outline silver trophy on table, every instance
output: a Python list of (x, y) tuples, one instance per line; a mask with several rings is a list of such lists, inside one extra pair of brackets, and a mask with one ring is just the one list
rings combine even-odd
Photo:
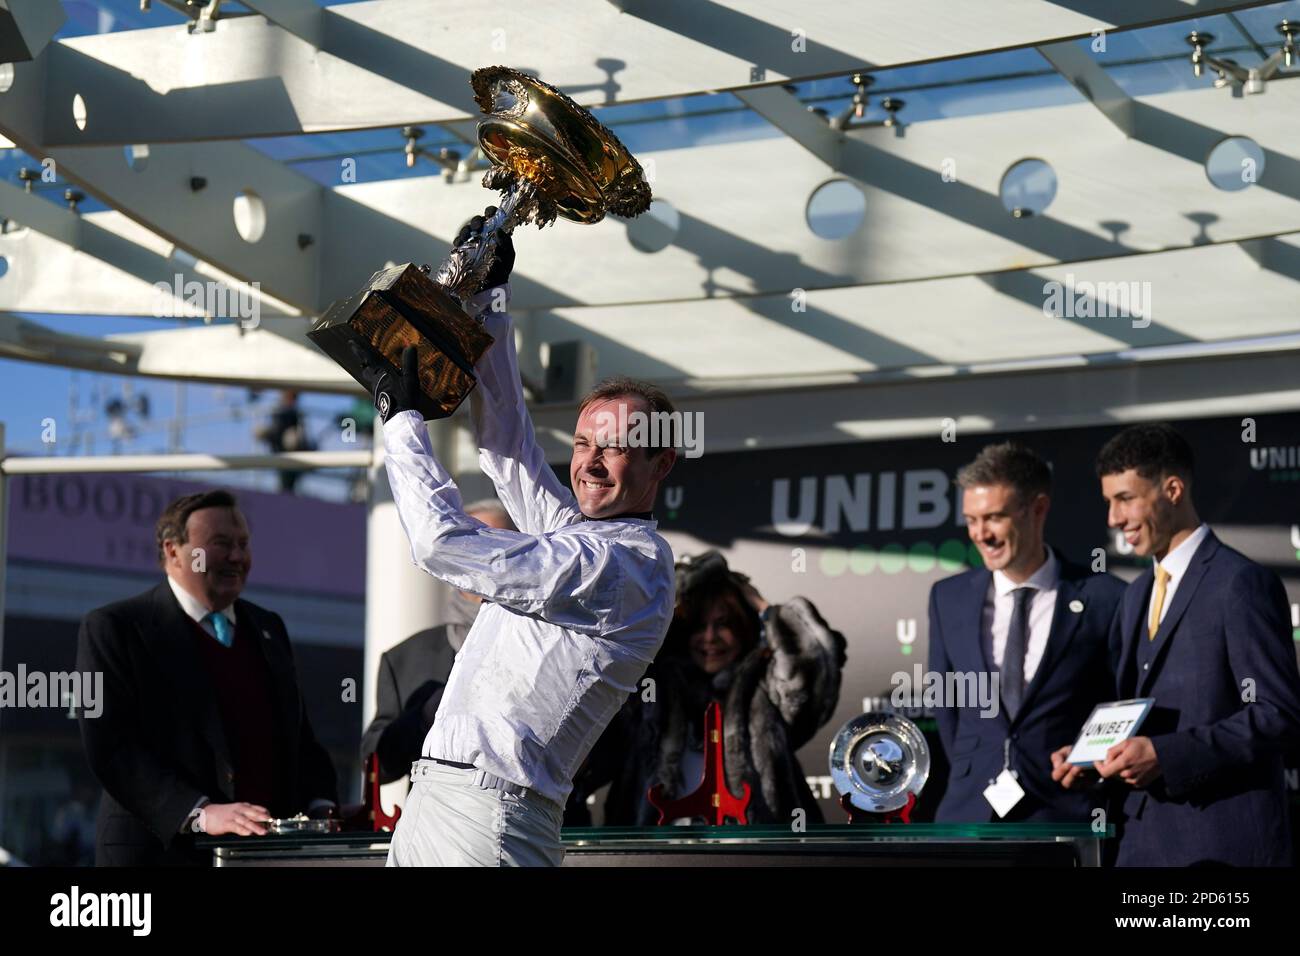
[(915, 723), (898, 715), (881, 712), (868, 712), (852, 719), (837, 732), (831, 743), (829, 758), (832, 781), (840, 795), (841, 806), (848, 813), (851, 823), (910, 822), (910, 813), (930, 773), (930, 752), (924, 736)]

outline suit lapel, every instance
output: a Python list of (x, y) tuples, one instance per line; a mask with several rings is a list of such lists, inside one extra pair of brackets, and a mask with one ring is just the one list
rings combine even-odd
[(215, 689), (207, 673), (194, 642), (193, 623), (180, 606), (168, 583), (165, 581), (152, 591), (153, 616), (144, 638), (158, 662), (160, 671), (171, 679), (173, 692), (181, 707), (196, 714), (203, 736), (209, 743), (216, 758), (218, 780), (224, 783), (222, 768), (230, 766), (230, 755), (217, 704)]
[[(1138, 677), (1138, 694), (1145, 693), (1159, 668), (1176, 634), (1178, 625), (1189, 605), (1219, 544), (1217, 538), (1211, 533), (1206, 536), (1192, 558), (1182, 580), (1178, 582), (1173, 599), (1154, 637), (1155, 645), (1150, 668)], [(1145, 638), (1146, 634), (1139, 630), (1139, 638)]]
[[(971, 585), (960, 618), (964, 629), (958, 644), (968, 650), (962, 662), (953, 661), (954, 670), (993, 675), (996, 671), (991, 655), (991, 648), (986, 646), (983, 622), (984, 609), (992, 582), (992, 572), (982, 569), (971, 577)], [(1007, 725), (1007, 720), (1005, 711), (999, 705), (996, 719)]]
[(967, 597), (967, 602), (960, 619), (965, 630), (961, 643), (972, 650), (972, 659), (968, 662), (979, 666), (960, 669), (988, 673), (993, 673), (993, 663), (985, 646), (983, 630), (983, 619), (984, 607), (992, 577), (992, 573), (984, 569), (972, 576), (971, 588)]
[(1142, 630), (1154, 580), (1154, 569), (1149, 565), (1130, 585), (1125, 593), (1121, 623), (1121, 652), (1116, 677), (1116, 692), (1121, 699), (1137, 694), (1137, 680), (1131, 686), (1126, 680), (1126, 675), (1136, 667), (1136, 649), (1138, 640), (1146, 637)]
[(1083, 581), (1068, 571), (1062, 562), (1052, 620), (1047, 642), (1033, 678), (1026, 689), (1017, 718), (1028, 712), (1035, 696), (1049, 678), (1054, 662), (1064, 656), (1065, 650), (1074, 636), (1083, 617), (1083, 613), (1070, 610), (1070, 604), (1082, 595)]

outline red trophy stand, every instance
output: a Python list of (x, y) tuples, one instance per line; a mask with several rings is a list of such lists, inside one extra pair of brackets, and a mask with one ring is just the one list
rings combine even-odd
[(676, 800), (666, 799), (663, 784), (656, 784), (647, 791), (647, 799), (659, 812), (658, 826), (679, 818), (703, 817), (713, 825), (724, 825), (729, 818), (742, 825), (747, 824), (746, 812), (751, 792), (748, 783), (742, 783), (742, 795), (738, 797), (729, 792), (725, 779), (722, 720), (721, 706), (715, 700), (707, 706), (704, 722), (705, 755), (703, 780), (695, 791)]
[(367, 757), (366, 767), (365, 804), (366, 812), (373, 831), (394, 830), (402, 811), (400, 806), (396, 806), (392, 815), (386, 814), (382, 809), (380, 793), (379, 759), (376, 752)]
[(910, 823), (911, 812), (916, 803), (916, 797), (915, 793), (909, 793), (907, 803), (897, 810), (885, 812), (875, 812), (863, 810), (852, 803), (850, 794), (841, 794), (840, 805), (847, 812), (849, 824), (869, 824)]

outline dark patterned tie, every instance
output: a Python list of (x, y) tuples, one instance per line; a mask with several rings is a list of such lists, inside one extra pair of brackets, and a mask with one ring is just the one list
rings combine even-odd
[(1021, 705), (1024, 689), (1024, 667), (1029, 631), (1029, 608), (1036, 589), (1022, 586), (1013, 591), (1014, 605), (1001, 667), (1001, 698), (1009, 719), (1014, 719)]

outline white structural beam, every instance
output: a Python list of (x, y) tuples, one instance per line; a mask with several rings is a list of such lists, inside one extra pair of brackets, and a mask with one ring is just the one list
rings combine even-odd
[[(267, 15), (219, 19), (213, 31), (189, 33), (183, 25), (68, 39), (49, 47), (38, 60), (47, 90), (40, 105), (41, 142), (49, 146), (146, 143), (235, 138), (448, 121), (476, 114), (466, 78), (476, 68), (501, 62), (535, 72), (587, 106), (689, 95), (1060, 41), (1112, 29), (1259, 5), (1257, 0), (1162, 1), (1139, 4), (1081, 0), (1051, 4), (1030, 0), (985, 0), (978, 4), (954, 4), (949, 0), (878, 0), (854, 6), (831, 0), (625, 3), (626, 12), (603, 0), (550, 0), (543, 18), (527, 6), (506, 0), (466, 4), (449, 0), (376, 0), (312, 10), (303, 2), (250, 3)], [(78, 95), (87, 106), (84, 130), (74, 121), (72, 103)]]
[[(706, 391), (959, 378), (974, 371), (1113, 363), (1140, 349), (1148, 358), (1181, 358), (1188, 351), (1250, 338), (1279, 349), (1300, 332), (1300, 233), (1256, 240), (982, 275), (811, 290), (796, 304), (788, 295), (739, 295), (689, 303), (675, 302), (516, 311), (521, 364), (531, 377), (541, 373), (543, 347), (559, 342), (584, 341), (597, 350), (602, 374), (623, 373), (660, 382), (678, 394)], [(251, 332), (229, 325), (125, 334), (64, 345), (58, 335), (10, 316), (8, 334), (0, 334), (0, 355), (133, 374), (260, 387), (289, 387), (357, 394), (360, 387), (304, 339), (301, 319), (270, 319)]]
[[(247, 320), (249, 316), (222, 311), (233, 293), (241, 295), (241, 304), (254, 310), (255, 317), (297, 315), (301, 313), (201, 261), (175, 254), (175, 245), (113, 210), (79, 214), (0, 182), (0, 212), (9, 222), (0, 239), (0, 252), (7, 268), (0, 280), (0, 310), (64, 314), (121, 315), (218, 320), (223, 318)], [(164, 297), (156, 290), (164, 285), (174, 293)]]
[(256, 329), (242, 329), (237, 325), (228, 324), (96, 337), (57, 332), (33, 321), (8, 313), (0, 313), (0, 357), (120, 375), (131, 375), (260, 388), (281, 387), (345, 394), (362, 394), (362, 390), (341, 368), (306, 340), (303, 320), (288, 318), (264, 318)]
[(314, 0), (250, 0), (244, 4), (257, 13), (262, 14), (268, 22), (284, 30), (317, 49), (327, 49), (327, 21), (338, 19)]
[[(1182, 155), (1124, 135), (1089, 102), (907, 125), (902, 136), (887, 128), (854, 129), (842, 136), (806, 113), (788, 108), (795, 100), (782, 90), (753, 95), (774, 122), (788, 122), (797, 135), (652, 152), (655, 196), (675, 208), (681, 223), (671, 243), (652, 255), (635, 248), (622, 233), (638, 226), (611, 219), (589, 227), (560, 222), (547, 230), (516, 229), (515, 308), (526, 309), (674, 302), (764, 294), (993, 272), (1231, 241), (1300, 230), (1300, 199), (1285, 188), (1288, 157), (1300, 155), (1300, 127), (1284, 118), (1300, 114), (1300, 83), (1275, 83), (1267, 95), (1235, 99), (1217, 90), (1189, 90), (1146, 97), (1138, 104), (1193, 131), (1213, 129), (1251, 137), (1267, 151), (1268, 162), (1255, 186), (1229, 193), (1212, 186), (1202, 165), (1209, 148)], [(435, 176), (342, 186), (337, 192), (394, 219), (421, 209), (421, 222), (436, 235), (451, 236), (460, 222), (492, 197), (475, 182), (447, 182)], [(853, 180), (866, 199), (862, 228), (843, 240), (829, 241), (812, 233), (806, 220), (809, 198), (830, 179)], [(1030, 156), (1050, 163), (1057, 177), (1057, 195), (1044, 216), (1015, 220), (999, 200), (998, 187), (1009, 166)]]
[(527, 332), (521, 356), (526, 371), (537, 368), (540, 343), (573, 340), (589, 342), (599, 353), (602, 373), (615, 371), (688, 388), (777, 388), (809, 383), (865, 382), (902, 377), (936, 379), (964, 374), (971, 366), (1033, 362), (1054, 357), (1088, 363), (1138, 347), (1163, 347), (1300, 333), (1300, 233), (1267, 240), (1265, 253), (1226, 244), (975, 276), (813, 290), (797, 303), (784, 294), (719, 298), (693, 303), (671, 302), (533, 311), (519, 320)]
[[(1139, 101), (1132, 98), (1099, 65), (1075, 44), (1065, 43), (1039, 47), (1039, 53), (1123, 134), (1170, 155), (1200, 164), (1218, 142), (1228, 135), (1249, 135), (1264, 147), (1264, 163), (1257, 182), (1265, 191), (1300, 201), (1300, 164), (1294, 144), (1289, 142), (1279, 148), (1251, 133), (1233, 128), (1221, 113), (1208, 122), (1206, 116), (1170, 110), (1153, 101)], [(1234, 105), (1234, 98), (1215, 90), (1219, 99)], [(1271, 89), (1275, 91), (1281, 86), (1294, 95), (1293, 84), (1275, 84)]]
[[(164, 312), (162, 298), (154, 294), (155, 283), (183, 291), (187, 284), (213, 281), (167, 253), (165, 242), (157, 237), (147, 244), (123, 234), (127, 220), (115, 213), (84, 215), (54, 204), (8, 183), (0, 183), (0, 214), (10, 222), (10, 230), (0, 237), (0, 253), (5, 255), (8, 269), (0, 282), (0, 308), (20, 311), (89, 312), (203, 316), (203, 310), (170, 299)], [(79, 260), (85, 260), (90, 275), (77, 275)], [(44, 299), (48, 308), (34, 309), (32, 299)], [(119, 232), (100, 224), (102, 219), (119, 226)], [(268, 304), (269, 313), (281, 311)], [(109, 307), (97, 310), (97, 303)]]
[(740, 100), (831, 169), (839, 170), (843, 165), (845, 136), (842, 131), (832, 128), (827, 121), (809, 110), (797, 97), (780, 86), (766, 86), (735, 92)]
[[(652, 257), (610, 237), (618, 222), (517, 232), (516, 303), (522, 308), (718, 297), (986, 272), (1252, 237), (1300, 229), (1300, 190), (1292, 157), (1300, 154), (1300, 129), (1279, 119), (1300, 112), (1300, 84), (1275, 83), (1268, 95), (1235, 99), (1212, 89), (1180, 91), (1134, 101), (1139, 136), (1129, 140), (1090, 102), (908, 125), (903, 132), (876, 127), (821, 134), (782, 91), (752, 97), (772, 121), (800, 131), (798, 138), (721, 143), (647, 154), (655, 162), (655, 194), (677, 208), (682, 224), (673, 244)], [(320, 188), (240, 144), (155, 146), (146, 169), (135, 173), (113, 147), (51, 151), (65, 174), (82, 180), (120, 210), (218, 267), (309, 313), (350, 292), (387, 261), (437, 261), (462, 221), (495, 197), (472, 182), (447, 183), (437, 176)], [(805, 221), (808, 197), (836, 174), (854, 179), (866, 197), (865, 225), (849, 239), (833, 243), (811, 234)], [(1202, 160), (1224, 131), (1253, 137), (1266, 150), (1267, 166), (1256, 185), (1241, 193), (1219, 192), (1206, 179)], [(1058, 174), (1058, 195), (1044, 217), (1011, 218), (996, 194), (1008, 166), (1025, 157), (1045, 158)], [(267, 234), (253, 245), (236, 235), (230, 204), (247, 187), (267, 203)], [(0, 125), (22, 138), (25, 100), (15, 90), (0, 99)], [(189, 190), (191, 175), (208, 180), (200, 193)], [(296, 245), (300, 230), (314, 238), (305, 252)], [(1071, 136), (1043, 136), (1054, 129), (1070, 129)]]
[(129, 374), (143, 349), (136, 343), (111, 343), (99, 338), (61, 333), (9, 313), (0, 313), (0, 357), (64, 366), (117, 374)]
[(1038, 46), (1038, 52), (1068, 81), (1126, 136), (1134, 136), (1133, 100), (1106, 71), (1075, 42)]
[(325, 392), (362, 394), (361, 386), (306, 338), (307, 325), (299, 318), (268, 318), (255, 329), (245, 329), (236, 324), (110, 335), (104, 341), (141, 348), (134, 374), (158, 377), (182, 377), (191, 381), (259, 387), (286, 387)]
[(258, 469), (281, 470), (314, 470), (318, 469), (368, 467), (374, 457), (369, 449), (353, 451), (325, 451), (246, 455), (177, 454), (90, 456), (53, 456), (0, 458), (0, 475), (34, 475), (100, 473), (143, 473), (163, 471), (221, 471)]
[[(372, 273), (389, 262), (437, 262), (445, 255), (461, 223), (496, 197), (477, 187), (461, 192), (459, 204), (438, 209), (437, 197), (410, 196), (390, 213), (356, 202), (345, 189), (330, 190), (240, 142), (150, 146), (147, 163), (133, 168), (122, 150), (115, 147), (41, 149), (32, 115), (36, 86), (16, 87), (0, 98), (0, 131), (33, 156), (53, 160), (59, 173), (158, 236), (239, 281), (260, 283), (261, 291), (304, 313), (319, 314), (332, 300), (352, 294)], [(260, 235), (239, 232), (234, 212), (236, 200), (249, 203), (262, 223)], [(32, 75), (33, 65), (18, 65), (19, 78)]]
[[(22, 85), (16, 80), (14, 89), (0, 97), (0, 131), (33, 156), (53, 160), (59, 173), (164, 239), (243, 282), (259, 282), (264, 292), (305, 313), (319, 313), (334, 299), (352, 292), (386, 261), (432, 261), (446, 253), (450, 242), (436, 239), (414, 223), (420, 221), (422, 210), (410, 206), (394, 217), (357, 205), (340, 192), (328, 189), (240, 142), (150, 146), (147, 163), (132, 167), (122, 149), (111, 147), (43, 149), (32, 108), (39, 98), (39, 84)], [(247, 203), (249, 229), (240, 233), (234, 212), (236, 200)], [(35, 64), (18, 64), (15, 69), (18, 80), (34, 76)], [(447, 227), (453, 236), (460, 221)]]

